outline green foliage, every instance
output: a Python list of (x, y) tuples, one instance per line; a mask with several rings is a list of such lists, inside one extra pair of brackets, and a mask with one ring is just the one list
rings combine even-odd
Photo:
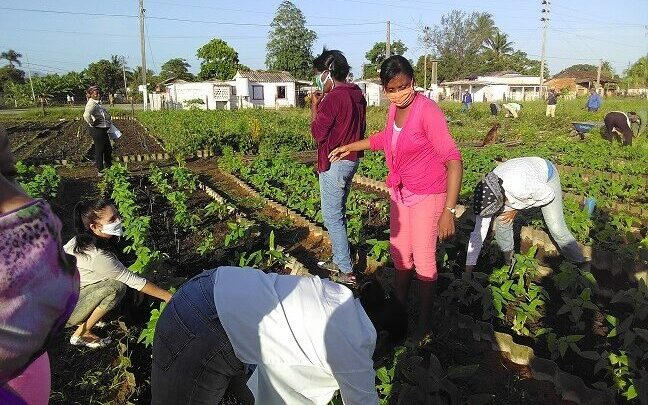
[(192, 66), (188, 63), (182, 58), (173, 58), (162, 64), (159, 76), (160, 80), (165, 80), (173, 78), (188, 81), (193, 81), (195, 78), (193, 74), (189, 73), (188, 68)]
[(120, 57), (113, 55), (110, 60), (102, 59), (96, 62), (90, 63), (83, 73), (90, 82), (99, 86), (101, 90), (102, 94), (115, 93), (118, 89), (123, 87), (123, 77)]
[[(365, 53), (365, 57), (368, 62), (363, 67), (363, 78), (375, 78), (379, 76), (379, 70), (383, 62), (386, 58), (386, 42), (376, 42), (371, 49)], [(396, 40), (391, 43), (390, 50), (391, 55), (403, 55), (408, 49), (401, 40)]]
[(239, 66), (239, 62), (238, 53), (226, 42), (219, 38), (215, 38), (197, 50), (197, 57), (202, 60), (198, 79), (203, 80), (215, 79), (220, 80), (231, 80), (234, 76)]
[(138, 339), (138, 343), (144, 343), (145, 346), (151, 346), (153, 342), (155, 330), (159, 317), (166, 306), (166, 302), (161, 302), (158, 308), (151, 309), (151, 314), (150, 318), (147, 322), (146, 327), (142, 330)]
[(104, 177), (100, 188), (107, 190), (112, 187), (110, 195), (117, 207), (124, 224), (124, 236), (127, 241), (130, 241), (130, 245), (123, 248), (125, 253), (133, 252), (136, 256), (135, 262), (129, 266), (130, 270), (136, 273), (146, 273), (153, 264), (165, 256), (159, 251), (154, 251), (147, 246), (150, 228), (150, 217), (140, 215), (142, 209), (137, 203), (137, 198), (135, 194), (132, 190), (127, 169), (125, 165), (119, 164), (114, 164), (105, 171)]
[(316, 33), (306, 27), (306, 20), (301, 10), (288, 0), (283, 0), (279, 6), (271, 25), (272, 30), (269, 35), (269, 40), (266, 46), (267, 53), (266, 58), (266, 66), (272, 70), (289, 71), (296, 79), (307, 79), (311, 76), (313, 55), (312, 54), (312, 47), (317, 37)]
[(27, 193), (29, 195), (34, 198), (38, 198), (51, 199), (56, 197), (61, 180), (61, 178), (54, 167), (48, 165), (42, 166), (38, 170), (34, 167), (25, 165), (21, 162), (17, 162), (16, 167), (17, 175), (16, 179)]

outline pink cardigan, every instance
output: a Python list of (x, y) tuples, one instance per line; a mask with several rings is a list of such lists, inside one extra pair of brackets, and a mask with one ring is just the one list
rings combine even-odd
[(437, 194), (446, 192), (447, 186), (447, 171), (445, 163), (451, 160), (461, 160), (461, 155), (450, 134), (444, 114), (435, 102), (418, 93), (415, 98), (396, 145), (394, 157), (391, 146), (394, 120), (396, 111), (395, 105), (391, 104), (389, 108), (387, 122), (385, 129), (369, 138), (372, 150), (383, 150), (386, 155), (386, 161), (389, 171), (386, 181), (387, 186), (397, 190), (402, 186), (417, 194)]

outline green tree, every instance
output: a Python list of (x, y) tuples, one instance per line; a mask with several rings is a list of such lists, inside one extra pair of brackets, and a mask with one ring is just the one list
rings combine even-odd
[(288, 71), (297, 79), (308, 79), (312, 73), (311, 63), (313, 59), (312, 48), (317, 37), (316, 33), (305, 26), (306, 22), (303, 13), (292, 2), (284, 0), (279, 6), (271, 24), (272, 30), (269, 35), (269, 40), (266, 47), (267, 52), (266, 59), (267, 69)]
[(215, 38), (197, 50), (197, 57), (202, 59), (200, 70), (198, 78), (202, 80), (212, 79), (225, 80), (229, 80), (235, 75), (239, 65), (238, 53), (222, 39)]
[(500, 61), (513, 52), (513, 43), (509, 41), (507, 35), (498, 31), (492, 36), (486, 39), (482, 47), (485, 54), (496, 61)]
[(187, 63), (185, 59), (181, 58), (173, 58), (162, 64), (159, 76), (161, 81), (173, 78), (189, 81), (194, 80), (194, 75), (189, 72), (187, 68), (191, 67), (189, 63)]
[(87, 77), (90, 83), (98, 85), (103, 93), (114, 93), (119, 89), (123, 87), (123, 82), (121, 66), (119, 59), (114, 59), (118, 57), (113, 56), (110, 60), (103, 59), (93, 63), (89, 64), (83, 73), (85, 77)]
[(626, 70), (624, 71), (625, 77), (624, 81), (627, 86), (632, 87), (648, 87), (648, 56), (643, 56), (634, 63)]
[[(365, 55), (366, 59), (369, 62), (363, 66), (363, 78), (373, 78), (378, 76), (380, 67), (382, 63), (386, 58), (386, 42), (376, 42), (373, 46)], [(390, 51), (391, 55), (403, 55), (408, 49), (401, 40), (397, 40), (391, 44)]]
[(0, 54), (0, 59), (6, 59), (12, 67), (14, 67), (14, 63), (18, 65), (18, 66), (22, 66), (22, 65), (19, 59), (22, 58), (22, 54), (18, 53), (12, 49), (9, 50)]
[[(127, 70), (127, 78), (129, 90), (129, 94), (133, 97), (135, 101), (142, 101), (142, 93), (138, 90), (143, 81), (143, 71), (141, 66), (137, 66), (136, 68), (129, 72)], [(147, 69), (147, 78), (148, 90), (150, 91), (155, 88), (155, 87), (159, 81), (159, 79), (151, 69)]]
[(456, 9), (441, 17), (440, 24), (434, 27), (432, 31), (431, 41), (436, 59), (440, 59), (438, 76), (440, 81), (450, 80), (466, 76), (478, 70), (481, 61), (480, 52), (482, 46), (487, 39), (493, 36), (497, 29), (490, 14), (473, 12), (470, 15)]
[(16, 68), (10, 64), (5, 65), (7, 66), (0, 67), (0, 90), (4, 88), (6, 84), (10, 82), (18, 84), (24, 83), (25, 79), (25, 72), (21, 70)]

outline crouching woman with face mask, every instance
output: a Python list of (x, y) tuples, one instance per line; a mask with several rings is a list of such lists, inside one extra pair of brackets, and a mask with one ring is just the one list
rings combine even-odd
[(103, 347), (109, 343), (110, 339), (101, 339), (92, 332), (92, 328), (112, 309), (119, 303), (129, 287), (168, 302), (172, 293), (129, 271), (118, 259), (112, 251), (115, 239), (123, 235), (121, 220), (115, 206), (109, 201), (100, 199), (80, 202), (75, 206), (74, 215), (76, 235), (64, 247), (66, 253), (76, 256), (80, 279), (80, 294), (78, 302), (67, 323), (68, 326), (79, 325), (70, 340), (70, 344), (94, 348)]

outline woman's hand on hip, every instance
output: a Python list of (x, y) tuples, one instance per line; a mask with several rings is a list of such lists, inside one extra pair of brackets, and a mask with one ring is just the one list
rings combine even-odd
[(337, 148), (336, 148), (329, 153), (328, 157), (331, 163), (332, 162), (338, 161), (350, 154), (351, 151), (348, 145), (344, 145)]
[(453, 213), (448, 210), (444, 208), (444, 211), (439, 219), (438, 224), (438, 236), (439, 240), (443, 241), (451, 237), (455, 234), (455, 218)]

